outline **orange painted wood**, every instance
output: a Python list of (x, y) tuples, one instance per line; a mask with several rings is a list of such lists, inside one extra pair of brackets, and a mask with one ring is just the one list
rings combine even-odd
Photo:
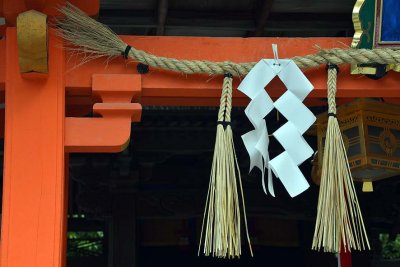
[(141, 95), (141, 75), (133, 74), (113, 74), (109, 75), (99, 74), (94, 74), (92, 78), (92, 89), (93, 93), (101, 99), (105, 103), (122, 103), (131, 102), (132, 100), (137, 101)]
[(4, 134), (5, 122), (5, 110), (4, 108), (0, 108), (0, 138), (4, 138)]
[(67, 240), (68, 222), (68, 208), (69, 200), (68, 202), (69, 192), (69, 157), (70, 159), (69, 153), (65, 153), (64, 156), (64, 186), (63, 205), (62, 210), (63, 208), (63, 214), (65, 214), (62, 221), (61, 220), (62, 226), (61, 232), (62, 234), (62, 241), (61, 239), (62, 244), (60, 247), (60, 251), (58, 252), (60, 255), (61, 262), (60, 267), (67, 267), (67, 246), (68, 238)]
[[(121, 152), (127, 147), (129, 143), (131, 126), (129, 117), (128, 119), (114, 120), (112, 124), (110, 121), (99, 118), (66, 118), (66, 152), (85, 153), (108, 152), (110, 153)], [(114, 128), (109, 128), (109, 126), (114, 126)]]
[[(316, 45), (325, 48), (343, 47), (351, 42), (351, 38), (227, 38), (185, 37), (142, 37), (124, 36), (124, 40), (135, 47), (155, 54), (160, 56), (173, 57), (180, 59), (204, 59), (216, 61), (232, 60), (238, 62), (258, 61), (262, 58), (273, 58), (271, 44), (274, 43), (278, 44), (280, 58), (288, 58), (317, 53)], [(187, 75), (151, 69), (149, 73), (142, 76), (142, 105), (218, 105), (222, 81), (222, 77), (214, 77), (206, 75)], [(400, 97), (400, 73), (391, 72), (383, 79), (375, 81), (361, 75), (350, 75), (348, 66), (343, 66), (340, 71), (338, 85), (338, 97)], [(92, 73), (136, 73), (135, 64), (124, 64), (123, 59), (117, 59), (105, 65), (104, 58), (73, 69), (77, 61), (71, 60), (66, 67), (71, 70), (66, 79), (69, 94), (90, 94), (90, 78)], [(315, 98), (326, 98), (326, 68), (322, 66), (317, 69), (306, 70), (305, 73), (315, 88), (310, 97)], [(272, 97), (278, 97), (285, 89), (283, 85), (279, 80), (275, 79), (267, 88)], [(235, 89), (234, 94), (234, 105), (245, 105), (248, 99)], [(241, 82), (237, 77), (234, 81), (234, 88)]]
[[(318, 51), (315, 47), (317, 45), (323, 48), (344, 47), (351, 43), (351, 38), (218, 38), (196, 37), (157, 37), (123, 36), (124, 40), (137, 48), (162, 56), (175, 57), (181, 59), (205, 59), (218, 61), (231, 60), (239, 62), (254, 61), (272, 57), (271, 43), (277, 43), (280, 58), (288, 58), (298, 55), (314, 54)], [(140, 102), (144, 105), (218, 105), (222, 81), (222, 77), (214, 77), (206, 75), (186, 75), (151, 69), (149, 73), (142, 76), (142, 94)], [(71, 58), (67, 55), (67, 64), (66, 81), (67, 99), (73, 102), (74, 96), (87, 97), (92, 96), (91, 87), (92, 74), (137, 74), (134, 62), (130, 64), (122, 59), (116, 59), (106, 64), (105, 59), (93, 61), (77, 68), (75, 64), (79, 63), (80, 58)], [(368, 97), (380, 97), (393, 99), (392, 102), (399, 103), (400, 93), (400, 73), (392, 72), (382, 79), (375, 81), (360, 75), (350, 75), (348, 66), (343, 66), (340, 71), (338, 83), (338, 98)], [(316, 88), (306, 100), (307, 105), (322, 105), (326, 103), (320, 100), (326, 98), (326, 72), (323, 65), (317, 69), (306, 70), (305, 74)], [(272, 97), (278, 97), (285, 89), (279, 80), (274, 80), (267, 88)], [(0, 91), (4, 84), (4, 68), (4, 41), (0, 41)], [(233, 103), (237, 106), (242, 106), (248, 103), (248, 98), (235, 89)], [(239, 83), (240, 78), (235, 78), (234, 83), (235, 88)], [(74, 110), (85, 110), (85, 105), (79, 108), (75, 105)]]
[(141, 120), (142, 106), (138, 103), (130, 103), (137, 101), (141, 93), (141, 76), (132, 74), (131, 75), (121, 74), (97, 74), (92, 76), (92, 84), (93, 94), (97, 96), (103, 103), (96, 103), (93, 107), (93, 112), (102, 116), (99, 118), (66, 118), (65, 133), (65, 148), (67, 152), (120, 152), (126, 148), (130, 140), (131, 122), (137, 122)]
[(4, 38), (3, 37), (0, 41), (0, 90), (1, 94), (0, 94), (2, 102), (4, 102), (4, 97), (5, 83), (6, 61), (5, 63), (6, 58), (6, 39)]
[(18, 60), (16, 33), (16, 28), (7, 28), (6, 76), (6, 115), (4, 164), (3, 205), (1, 243), (1, 267), (60, 267), (65, 266), (65, 242), (66, 236), (65, 225), (66, 215), (65, 202), (67, 198), (65, 180), (64, 133), (64, 116), (65, 104), (64, 55), (60, 47), (60, 43), (52, 30), (49, 34), (49, 74), (34, 75), (20, 74)]
[(140, 104), (136, 103), (108, 104), (99, 103), (94, 105), (94, 112), (102, 113), (103, 117), (101, 118), (66, 118), (65, 125), (65, 148), (67, 152), (93, 153), (100, 152), (114, 153), (123, 151), (128, 145), (130, 140), (131, 122), (136, 122), (140, 121), (142, 108)]

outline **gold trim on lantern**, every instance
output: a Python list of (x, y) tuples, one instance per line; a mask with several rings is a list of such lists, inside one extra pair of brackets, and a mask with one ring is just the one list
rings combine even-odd
[(359, 16), (360, 14), (361, 9), (365, 1), (366, 0), (357, 0), (353, 9), (352, 18), (354, 26), (355, 34), (354, 32), (353, 40), (351, 46), (353, 48), (357, 48), (361, 40), (361, 38), (364, 32), (362, 28), (361, 20)]
[[(376, 22), (377, 0), (375, 0), (374, 18), (373, 22), (368, 22), (368, 28), (364, 30), (362, 27), (362, 22), (360, 17), (360, 13), (362, 8), (366, 1), (367, 0), (357, 0), (354, 6), (352, 14), (352, 19), (354, 27), (355, 32), (353, 36), (351, 47), (357, 49), (361, 41), (361, 39), (364, 34), (368, 34), (367, 37), (371, 38), (368, 31), (371, 30), (372, 24)], [(353, 74), (376, 75), (376, 67), (365, 66), (363, 67), (356, 64), (351, 65), (350, 73)], [(386, 68), (386, 72), (392, 70), (400, 73), (400, 64), (388, 64)], [(378, 42), (380, 44), (396, 44), (400, 43), (400, 42), (385, 42), (381, 41), (381, 30), (379, 31)], [(379, 25), (375, 25), (375, 27), (381, 27), (382, 23), (382, 10), (383, 0), (379, 3), (381, 4)], [(376, 30), (374, 28), (372, 39), (372, 45), (371, 49), (375, 47)]]
[[(353, 40), (351, 46), (353, 48), (358, 48), (359, 45), (361, 41), (362, 36), (365, 34), (365, 30), (362, 27), (362, 22), (360, 17), (360, 13), (363, 6), (366, 0), (357, 0), (353, 9), (352, 18), (355, 32), (353, 36)], [(351, 74), (362, 74), (375, 75), (376, 73), (376, 68), (367, 66), (362, 67), (356, 64), (352, 64), (351, 67)], [(374, 44), (375, 38), (375, 31), (373, 31), (372, 42), (372, 44)], [(372, 26), (372, 22), (369, 22), (367, 32)], [(376, 1), (375, 3), (375, 13), (376, 11)], [(368, 38), (372, 38), (368, 34)]]

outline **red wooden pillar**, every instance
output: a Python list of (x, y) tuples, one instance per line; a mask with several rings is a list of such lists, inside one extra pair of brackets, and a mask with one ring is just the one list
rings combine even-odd
[(69, 194), (69, 160), (70, 156), (69, 153), (65, 153), (64, 156), (64, 187), (63, 206), (63, 210), (62, 214), (64, 214), (64, 217), (60, 219), (62, 219), (62, 227), (61, 232), (62, 234), (61, 239), (62, 237), (61, 242), (63, 242), (61, 246), (59, 246), (61, 255), (61, 267), (67, 267), (67, 243), (68, 239), (67, 235), (68, 227), (68, 208), (69, 200), (68, 202)]
[(18, 60), (18, 49), (15, 28), (8, 28), (6, 42), (6, 98), (4, 183), (1, 245), (1, 267), (60, 267), (65, 266), (65, 245), (66, 199), (64, 137), (65, 105), (64, 56), (61, 43), (52, 31), (49, 32), (48, 48), (49, 56), (49, 71), (48, 75), (40, 74), (20, 74)]
[(339, 267), (351, 267), (352, 265), (352, 259), (351, 252), (349, 251), (344, 252), (344, 246), (342, 243), (341, 250), (341, 251), (338, 256), (339, 257), (338, 262), (339, 260)]

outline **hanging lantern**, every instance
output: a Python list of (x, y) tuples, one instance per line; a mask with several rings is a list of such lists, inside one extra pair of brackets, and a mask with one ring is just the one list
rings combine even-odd
[[(345, 145), (352, 175), (354, 180), (364, 182), (363, 191), (372, 191), (372, 182), (378, 180), (394, 176), (400, 174), (400, 106), (386, 103), (372, 99), (358, 99), (337, 108), (337, 116)], [(328, 117), (327, 112), (317, 116), (318, 154), (319, 169), (321, 169), (324, 148)]]

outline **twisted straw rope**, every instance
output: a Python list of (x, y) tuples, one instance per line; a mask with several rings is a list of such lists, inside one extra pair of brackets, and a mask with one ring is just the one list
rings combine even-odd
[(230, 122), (230, 117), (232, 101), (231, 99), (232, 97), (232, 79), (228, 77), (225, 77), (223, 83), (223, 84), (220, 101), (220, 106), (218, 116), (218, 122)]
[(204, 236), (204, 247), (203, 251), (206, 256), (210, 255), (223, 258), (235, 258), (241, 255), (241, 209), (242, 207), (245, 232), (251, 256), (253, 254), (248, 229), (243, 189), (240, 172), (234, 145), (232, 128), (230, 127), (232, 103), (232, 77), (229, 75), (225, 75), (221, 96), (215, 145), (209, 186), (203, 218), (198, 255), (200, 252)]
[(340, 252), (342, 243), (345, 251), (351, 251), (351, 249), (361, 250), (370, 249), (368, 238), (364, 224), (346, 153), (346, 149), (343, 140), (338, 121), (336, 117), (336, 102), (335, 100), (337, 88), (337, 72), (336, 68), (328, 68), (328, 110), (329, 116), (326, 133), (325, 144), (322, 167), (321, 181), (318, 202), (317, 215), (312, 249), (320, 250), (322, 246), (326, 252)]
[[(292, 58), (296, 65), (303, 69), (318, 67), (322, 64), (326, 64), (330, 63), (338, 65), (345, 64), (369, 64), (373, 63), (386, 64), (400, 64), (400, 51), (392, 49), (375, 49), (371, 50), (365, 49), (343, 49), (335, 48), (333, 49), (322, 49), (317, 54), (302, 56), (297, 56)], [(158, 68), (171, 71), (180, 72), (187, 74), (201, 73), (212, 74), (219, 74), (230, 73), (236, 76), (246, 75), (254, 66), (257, 62), (241, 63), (237, 63), (229, 61), (219, 62), (215, 62), (203, 60), (181, 60), (170, 58), (160, 57), (132, 48), (129, 54), (130, 58), (136, 61)]]
[[(62, 37), (69, 43), (74, 45), (68, 49), (76, 53), (84, 55), (84, 62), (104, 56), (111, 58), (123, 56), (128, 45), (124, 42), (107, 26), (91, 18), (74, 6), (68, 3), (66, 6), (61, 8), (60, 12), (64, 15), (64, 19), (58, 22), (59, 32)], [(132, 47), (127, 55), (133, 60), (150, 66), (156, 68), (188, 74), (203, 73), (211, 75), (221, 75), (227, 73), (237, 76), (241, 76), (246, 75), (257, 62), (237, 63), (229, 61), (219, 62), (215, 62), (204, 60), (181, 60), (173, 58), (163, 57), (157, 56)], [(301, 69), (314, 68), (329, 63), (338, 65), (345, 64), (370, 64), (374, 63), (385, 64), (400, 64), (400, 50), (386, 48), (382, 49), (345, 49), (336, 48), (332, 49), (320, 49), (318, 53), (304, 56), (298, 56), (291, 58)]]
[(327, 85), (328, 91), (327, 89), (328, 103), (328, 113), (336, 114), (336, 102), (337, 82), (337, 69), (335, 68), (331, 68), (329, 69), (328, 70), (328, 78)]

